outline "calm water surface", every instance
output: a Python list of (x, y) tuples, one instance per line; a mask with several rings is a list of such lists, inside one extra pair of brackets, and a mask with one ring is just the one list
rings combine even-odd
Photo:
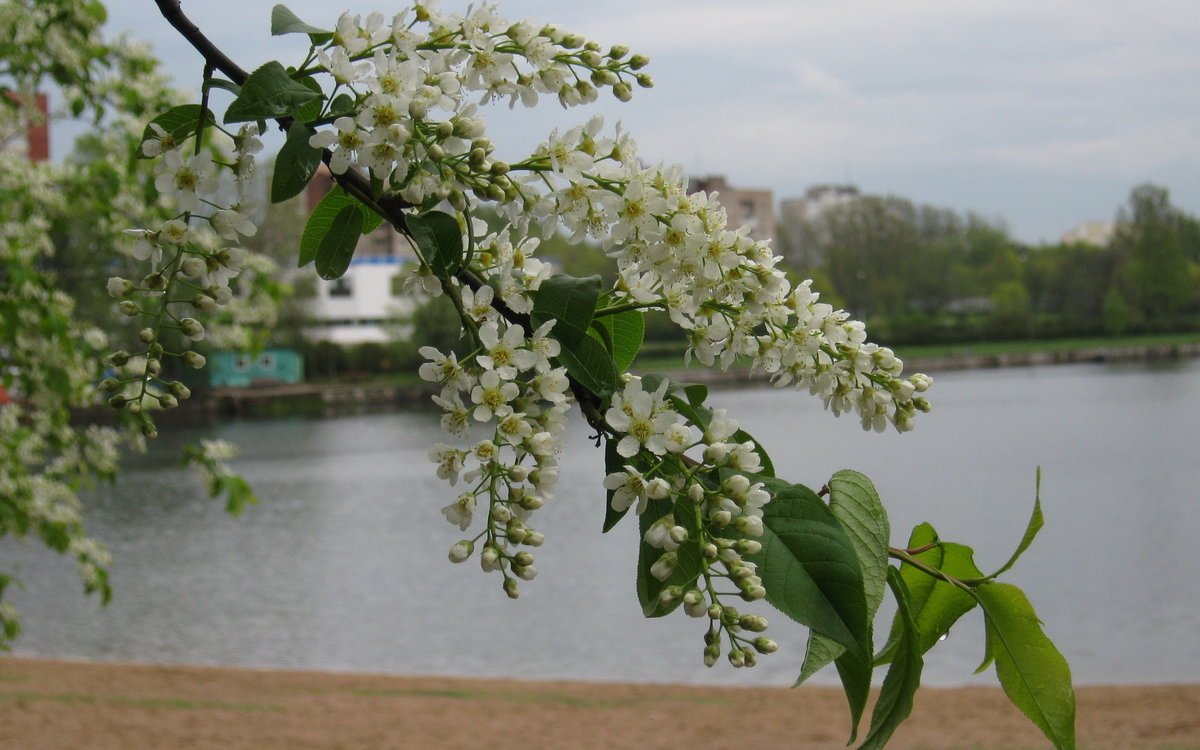
[[(651, 681), (791, 684), (802, 658), (804, 631), (777, 614), (770, 620), (781, 649), (753, 670), (705, 669), (701, 662), (703, 623), (680, 615), (644, 621), (633, 590), (637, 526), (629, 521), (603, 536), (602, 462), (581, 421), (571, 425), (558, 496), (534, 517), (547, 542), (537, 553), (540, 574), (514, 603), (503, 597), (499, 577), (446, 562), (446, 549), (461, 536), (438, 512), (453, 492), (435, 478), (424, 453), (440, 436), (435, 412), (410, 412), (330, 419), (238, 422), (201, 430), (171, 430), (154, 448), (166, 457), (186, 439), (215, 435), (241, 444), (237, 467), (254, 485), (263, 502), (238, 519), (228, 518), (185, 470), (133, 458), (119, 485), (92, 494), (87, 501), (89, 530), (113, 550), (114, 601), (105, 609), (82, 597), (71, 564), (33, 544), (0, 543), (0, 569), (18, 567), (25, 586), (13, 595), (27, 629), (15, 652), (33, 656), (436, 674)], [(1009, 578), (1026, 589), (1080, 683), (1200, 681), (1199, 483), (1200, 362), (1163, 366), (1072, 366), (943, 374), (931, 393), (936, 407), (910, 435), (863, 433), (852, 420), (835, 420), (809, 396), (757, 388), (716, 392), (712, 397), (766, 445), (782, 475), (816, 487), (840, 468), (856, 468), (873, 478), (889, 509), (896, 544), (919, 522), (933, 521), (944, 538), (973, 545), (985, 571), (1002, 564), (1019, 538), (1032, 505), (1035, 467), (1042, 466), (1046, 529)], [(973, 614), (927, 657), (927, 684), (993, 683), (994, 676), (970, 676), (982, 654), (982, 621)]]

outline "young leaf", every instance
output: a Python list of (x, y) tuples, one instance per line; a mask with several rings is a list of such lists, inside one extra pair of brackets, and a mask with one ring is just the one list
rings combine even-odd
[(990, 580), (996, 578), (1013, 567), (1019, 558), (1030, 546), (1038, 533), (1045, 524), (1040, 502), (1040, 491), (1041, 471), (1039, 466), (1037, 471), (1035, 483), (1035, 503), (1033, 511), (1025, 532), (1017, 548), (1007, 562), (999, 569), (987, 577)]
[(616, 388), (618, 380), (618, 373), (612, 357), (598, 340), (591, 336), (584, 336), (574, 348), (563, 346), (557, 358), (567, 370), (569, 375), (580, 383), (595, 395), (603, 397), (613, 392)]
[(335, 185), (320, 201), (309, 217), (302, 234), (298, 267), (302, 267), (316, 258), (320, 243), (327, 233), (334, 219), (345, 206), (354, 206), (363, 216), (362, 233), (368, 233), (377, 228), (382, 221), (382, 217), (350, 196), (339, 186)]
[(767, 601), (792, 619), (833, 640), (851, 651), (857, 650), (867, 659), (870, 653), (870, 636), (862, 574), (853, 544), (826, 504), (808, 488), (763, 476), (753, 476), (754, 481), (763, 481), (774, 498), (763, 508), (764, 533), (759, 539), (763, 547), (760, 552), (746, 557), (755, 562), (767, 593)]
[[(661, 617), (675, 610), (680, 602), (679, 598), (669, 603), (662, 602), (661, 593), (670, 586), (687, 586), (693, 584), (699, 574), (702, 556), (699, 543), (699, 525), (696, 516), (696, 506), (684, 495), (674, 505), (667, 500), (650, 500), (646, 511), (639, 516), (639, 527), (640, 539), (637, 588), (644, 615), (649, 618)], [(690, 538), (674, 550), (678, 560), (675, 569), (665, 581), (661, 581), (650, 573), (651, 568), (663, 554), (663, 550), (648, 545), (644, 538), (651, 525), (662, 517), (673, 513), (675, 524), (688, 530)]]
[(644, 315), (634, 310), (628, 310), (617, 314), (603, 316), (592, 321), (593, 327), (599, 325), (605, 328), (612, 343), (612, 352), (619, 372), (624, 372), (631, 366), (641, 346), (645, 331)]
[(1012, 703), (1037, 725), (1058, 750), (1073, 750), (1075, 746), (1075, 700), (1069, 667), (1065, 659), (1042, 630), (1036, 614), (1023, 592), (1010, 584), (992, 582), (979, 586), (976, 591), (986, 617), (986, 638), (989, 652), (995, 657), (996, 672), (1002, 687)]
[[(201, 107), (197, 104), (187, 104), (174, 107), (155, 117), (146, 127), (143, 132), (142, 143), (160, 137), (150, 125), (158, 125), (176, 145), (181, 143), (196, 132), (201, 119)], [(207, 125), (215, 124), (215, 119), (210, 111), (204, 110), (204, 118)], [(142, 149), (139, 145), (138, 152), (138, 158), (149, 158)]]
[[(919, 643), (922, 654), (933, 647), (961, 617), (975, 607), (976, 601), (970, 594), (955, 586), (933, 577), (913, 566), (905, 564), (901, 568), (901, 573), (910, 592), (910, 602), (919, 632)], [(913, 557), (925, 564), (960, 579), (975, 579), (983, 577), (973, 560), (973, 550), (967, 546), (946, 542), (938, 542), (936, 533), (928, 523), (915, 528), (909, 542), (909, 549), (919, 548), (936, 542), (935, 546)], [(894, 620), (889, 640), (875, 660), (877, 665), (888, 663), (891, 659), (899, 633), (900, 622)]]
[(578, 278), (563, 274), (556, 274), (542, 282), (535, 294), (533, 306), (530, 316), (535, 329), (550, 320), (556, 321), (550, 335), (556, 339), (566, 348), (575, 347), (588, 332), (599, 295), (600, 277), (596, 275), (583, 278)]
[(333, 220), (328, 230), (320, 242), (315, 260), (317, 273), (323, 279), (330, 280), (338, 278), (345, 273), (353, 256), (356, 245), (362, 231), (362, 215), (356, 206), (343, 206)]
[(302, 192), (317, 170), (321, 162), (322, 150), (309, 145), (308, 141), (315, 131), (298, 121), (293, 121), (288, 130), (287, 137), (277, 156), (271, 186), (271, 203), (280, 203)]
[(419, 251), (435, 275), (441, 278), (447, 278), (457, 272), (463, 260), (463, 236), (457, 220), (451, 215), (436, 211), (430, 211), (423, 214), (410, 215), (406, 216), (406, 224)]
[(241, 92), (226, 111), (223, 122), (227, 124), (288, 116), (293, 114), (306, 103), (320, 96), (306, 85), (291, 78), (279, 62), (270, 61), (251, 73), (243, 84)]
[(898, 604), (897, 617), (901, 625), (901, 633), (895, 653), (895, 659), (884, 680), (879, 697), (873, 712), (868, 736), (859, 750), (878, 750), (883, 747), (899, 725), (911, 714), (914, 695), (919, 686), (923, 667), (922, 653), (917, 642), (917, 626), (912, 615), (907, 590), (902, 577), (895, 568), (889, 568), (887, 581)]
[(280, 3), (273, 7), (271, 14), (271, 34), (275, 36), (293, 33), (316, 34), (332, 34), (332, 32), (307, 24), (298, 17), (288, 8)]

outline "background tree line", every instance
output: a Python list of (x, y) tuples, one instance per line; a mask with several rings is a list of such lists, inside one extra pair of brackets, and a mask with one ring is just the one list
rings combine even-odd
[(781, 221), (776, 246), (799, 275), (816, 278), (825, 296), (868, 322), (881, 340), (894, 344), (935, 343), (1200, 330), (1200, 222), (1171, 204), (1167, 189), (1153, 185), (1134, 187), (1125, 206), (1119, 210), (1111, 238), (1104, 246), (1083, 243), (1031, 245), (1015, 241), (1003, 226), (974, 214), (963, 214), (894, 197), (862, 196), (834, 206), (808, 221)]

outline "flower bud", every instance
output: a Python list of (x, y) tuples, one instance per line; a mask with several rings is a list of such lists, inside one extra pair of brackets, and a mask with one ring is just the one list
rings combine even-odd
[(192, 300), (191, 303), (195, 308), (203, 312), (212, 312), (217, 306), (216, 300), (206, 294), (201, 293), (196, 295)]
[(125, 315), (132, 317), (138, 315), (141, 311), (139, 306), (131, 300), (122, 300), (118, 305), (119, 310)]
[(119, 277), (111, 277), (108, 281), (106, 287), (109, 295), (115, 298), (119, 298), (127, 296), (133, 293), (137, 287), (129, 280)]
[(634, 70), (638, 70), (648, 65), (650, 61), (647, 56), (640, 54), (634, 54), (629, 61), (629, 67)]
[(723, 607), (715, 602), (707, 609), (708, 616), (713, 620), (721, 620), (723, 615)]
[(519, 592), (517, 580), (512, 578), (505, 578), (503, 585), (503, 589), (508, 597), (515, 600), (519, 597)]
[(439, 123), (436, 130), (438, 139), (444, 140), (454, 134), (455, 126), (453, 122), (447, 120)]
[(445, 157), (445, 151), (439, 144), (430, 145), (427, 150), (428, 158), (435, 162), (441, 162)]
[(730, 651), (727, 658), (732, 666), (739, 668), (745, 666), (745, 652), (741, 649), (735, 648)]
[(142, 329), (139, 331), (138, 338), (142, 343), (149, 344), (155, 340), (155, 332), (153, 328), (148, 327)]
[(515, 565), (528, 566), (534, 564), (534, 558), (533, 554), (526, 551), (523, 551), (516, 554), (513, 558)]
[(751, 614), (741, 615), (739, 622), (741, 627), (752, 632), (763, 632), (768, 626), (766, 619), (758, 615)]
[(734, 548), (741, 554), (746, 555), (751, 555), (758, 554), (762, 549), (762, 544), (756, 541), (743, 539), (738, 541)]
[(636, 77), (638, 85), (643, 88), (652, 88), (654, 84), (652, 78), (649, 74), (639, 73)]
[(704, 663), (706, 667), (713, 667), (720, 655), (720, 647), (716, 644), (708, 645), (704, 650)]
[(121, 395), (114, 395), (108, 399), (107, 404), (114, 409), (121, 409), (126, 405), (127, 399)]
[(148, 358), (157, 360), (161, 358), (164, 353), (164, 349), (161, 343), (155, 341), (148, 346), (146, 354)]
[(662, 604), (667, 605), (671, 605), (678, 601), (682, 596), (682, 588), (676, 585), (667, 587), (660, 593), (659, 599)]
[(156, 427), (153, 422), (146, 421), (141, 424), (141, 431), (144, 436), (149, 439), (154, 439), (159, 435)]
[(190, 350), (184, 352), (181, 357), (184, 364), (189, 367), (196, 369), (200, 369), (204, 367), (206, 362), (206, 358), (198, 353)]
[(621, 82), (613, 86), (612, 91), (615, 98), (622, 102), (629, 102), (633, 97), (631, 88), (628, 84)]
[(190, 398), (191, 392), (189, 388), (181, 382), (176, 380), (168, 384), (168, 388), (172, 394), (182, 401)]
[(698, 504), (702, 502), (704, 498), (704, 489), (702, 485), (698, 483), (693, 483), (688, 490), (688, 496), (691, 501)]
[(203, 339), (205, 332), (204, 326), (195, 318), (188, 317), (180, 320), (180, 328), (182, 333), (189, 338), (193, 340), (199, 340)]
[(532, 565), (525, 566), (519, 565), (515, 565), (513, 568), (513, 573), (523, 580), (528, 581), (534, 580), (538, 572), (536, 568)]
[(420, 120), (424, 119), (428, 114), (428, 106), (418, 99), (412, 99), (409, 104), (409, 114), (412, 118)]
[(485, 572), (490, 572), (499, 568), (500, 555), (499, 551), (493, 546), (489, 546), (484, 549), (480, 559), (481, 566)]
[(166, 288), (167, 284), (166, 278), (160, 273), (155, 272), (148, 275), (142, 280), (142, 286), (148, 289), (156, 291), (160, 291)]
[(499, 523), (507, 523), (512, 517), (511, 512), (507, 506), (502, 504), (497, 503), (491, 507), (490, 514), (493, 520)]
[(160, 360), (156, 359), (147, 359), (145, 371), (150, 375), (157, 376), (161, 371), (162, 365)]
[(181, 272), (186, 276), (190, 278), (196, 278), (204, 274), (207, 269), (207, 264), (200, 258), (192, 256), (183, 260), (180, 267)]
[(110, 355), (108, 359), (111, 364), (119, 367), (124, 365), (129, 361), (130, 355), (129, 353), (123, 350), (118, 350)]
[(608, 52), (608, 57), (614, 60), (620, 60), (629, 54), (629, 47), (622, 45), (613, 45)]
[(723, 528), (729, 524), (732, 519), (732, 514), (728, 511), (722, 510), (712, 514), (710, 520), (713, 526), (718, 529)]
[(451, 563), (460, 563), (469, 558), (473, 551), (473, 542), (469, 540), (461, 540), (453, 545), (450, 549), (448, 556)]
[(544, 534), (539, 531), (532, 531), (527, 533), (523, 544), (533, 547), (540, 547), (544, 542)]
[(770, 654), (775, 652), (779, 646), (771, 639), (761, 635), (752, 642), (756, 650), (761, 654)]
[(716, 559), (719, 553), (718, 547), (715, 544), (709, 543), (702, 548), (702, 553), (705, 558), (711, 560)]
[(164, 408), (169, 409), (177, 407), (179, 403), (175, 396), (169, 394), (165, 394), (158, 397), (159, 404)]

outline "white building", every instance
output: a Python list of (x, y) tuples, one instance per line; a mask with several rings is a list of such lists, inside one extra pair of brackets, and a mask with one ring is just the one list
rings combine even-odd
[(1062, 235), (1061, 240), (1062, 244), (1084, 244), (1102, 247), (1107, 245), (1111, 240), (1115, 231), (1116, 225), (1111, 222), (1093, 221), (1082, 223)]
[[(405, 333), (407, 319), (417, 306), (411, 296), (401, 293), (401, 280), (415, 268), (416, 258), (407, 240), (385, 222), (375, 231), (361, 238), (347, 271), (342, 277), (331, 281), (319, 279), (315, 298), (309, 306), (310, 320), (305, 332), (311, 337), (346, 344), (387, 341)], [(308, 208), (310, 212), (334, 183), (329, 173), (323, 166), (307, 187)]]

